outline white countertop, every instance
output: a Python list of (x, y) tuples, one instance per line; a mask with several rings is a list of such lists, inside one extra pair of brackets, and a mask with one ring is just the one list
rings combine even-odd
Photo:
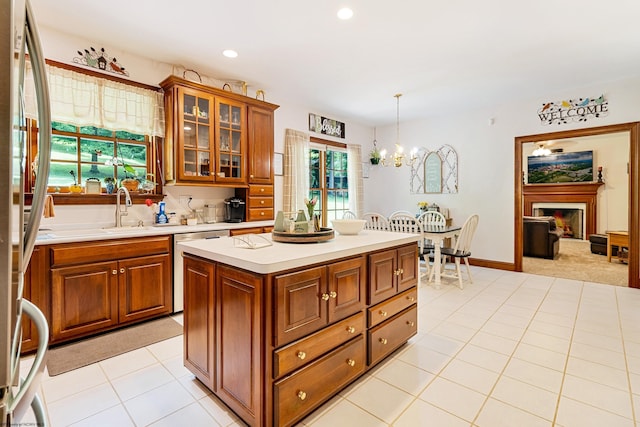
[(236, 223), (230, 223), (222, 222), (207, 224), (199, 224), (191, 226), (185, 225), (165, 225), (159, 226), (149, 225), (140, 227), (134, 226), (126, 226), (118, 228), (111, 226), (105, 226), (97, 225), (91, 228), (78, 227), (76, 228), (64, 228), (46, 229), (39, 231), (36, 241), (36, 245), (102, 240), (124, 238), (199, 232), (219, 230), (227, 230), (258, 227), (273, 226), (274, 222), (272, 219), (268, 221), (259, 221)]
[(234, 238), (226, 237), (215, 239), (181, 242), (177, 245), (183, 252), (226, 264), (261, 274), (267, 274), (314, 264), (327, 262), (336, 259), (360, 254), (418, 241), (421, 237), (416, 234), (398, 233), (369, 230), (362, 230), (358, 235), (336, 235), (334, 239), (327, 241), (315, 243), (292, 243), (272, 242), (270, 233), (260, 234), (267, 239), (274, 245), (255, 249), (234, 246)]

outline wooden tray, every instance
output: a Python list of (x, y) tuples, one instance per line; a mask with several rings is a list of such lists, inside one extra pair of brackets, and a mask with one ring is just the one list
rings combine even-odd
[(295, 233), (272, 231), (272, 240), (277, 242), (292, 243), (312, 243), (325, 241), (333, 239), (335, 235), (333, 228), (321, 228), (320, 232), (306, 233)]

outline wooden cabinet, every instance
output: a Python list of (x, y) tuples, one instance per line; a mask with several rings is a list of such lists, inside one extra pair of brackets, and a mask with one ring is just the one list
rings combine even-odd
[[(49, 285), (48, 274), (48, 268), (45, 248), (40, 246), (36, 246), (33, 251), (29, 265), (24, 275), (23, 297), (39, 307), (47, 319), (49, 318), (48, 301), (48, 289)], [(24, 353), (32, 351), (37, 348), (38, 340), (37, 329), (29, 317), (23, 314), (22, 327), (22, 336), (21, 351)]]
[(123, 239), (107, 241), (54, 245), (50, 247), (51, 268), (51, 341), (57, 342), (80, 337), (128, 323), (170, 313), (172, 305), (171, 258), (170, 237), (160, 236), (149, 238)]
[(274, 345), (278, 347), (322, 328), (329, 324), (347, 317), (365, 308), (366, 287), (365, 272), (365, 257), (358, 257), (343, 261), (332, 263), (328, 266), (317, 267), (275, 277), (276, 328)]
[(271, 232), (273, 228), (272, 226), (269, 226), (265, 227), (249, 227), (237, 229), (233, 229), (229, 230), (230, 236), (234, 236), (246, 234), (259, 234)]
[(249, 221), (257, 221), (274, 219), (274, 186), (261, 184), (260, 185), (250, 184), (248, 190), (236, 191), (236, 193), (242, 193), (241, 197), (247, 200), (246, 206), (247, 212), (246, 216)]
[(393, 296), (397, 293), (405, 290), (417, 285), (418, 276), (419, 272), (416, 260), (418, 255), (418, 249), (417, 245), (408, 245), (397, 249), (393, 249), (379, 252), (369, 255), (369, 289), (368, 304), (376, 304)]
[(273, 112), (278, 106), (244, 96), (176, 77), (170, 76), (159, 84), (165, 92), (166, 129), (165, 142), (165, 180), (171, 184), (206, 185), (215, 185), (245, 188), (251, 182), (272, 184), (273, 178), (272, 166), (273, 148)]

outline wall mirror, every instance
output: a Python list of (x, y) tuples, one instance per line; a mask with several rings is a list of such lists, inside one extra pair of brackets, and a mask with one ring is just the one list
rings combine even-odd
[(411, 168), (410, 193), (415, 194), (458, 193), (458, 161), (456, 151), (450, 145), (444, 145), (433, 151), (423, 147), (417, 150), (417, 160)]

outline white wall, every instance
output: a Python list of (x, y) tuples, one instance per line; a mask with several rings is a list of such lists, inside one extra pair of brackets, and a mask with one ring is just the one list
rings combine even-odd
[[(409, 194), (409, 167), (395, 168), (371, 167), (371, 178), (365, 181), (365, 209), (385, 213), (398, 209), (415, 210), (418, 201), (425, 200), (449, 208), (455, 223), (461, 224), (470, 214), (478, 213), (481, 217), (473, 244), (473, 256), (483, 259), (507, 262), (514, 262), (514, 137), (630, 122), (640, 120), (640, 106), (637, 101), (640, 96), (640, 76), (625, 80), (595, 84), (590, 87), (576, 88), (560, 93), (541, 93), (540, 98), (515, 101), (507, 104), (474, 111), (460, 111), (448, 116), (436, 117), (401, 124), (400, 136), (402, 144), (407, 148), (415, 146), (435, 149), (444, 144), (449, 144), (457, 151), (459, 162), (459, 194), (415, 195)], [(541, 125), (536, 112), (544, 102), (580, 97), (594, 97), (604, 93), (609, 102), (609, 115), (582, 123), (569, 123), (565, 125)], [(395, 138), (395, 125), (378, 129), (378, 146), (392, 151)], [(610, 165), (602, 165), (608, 170)]]

